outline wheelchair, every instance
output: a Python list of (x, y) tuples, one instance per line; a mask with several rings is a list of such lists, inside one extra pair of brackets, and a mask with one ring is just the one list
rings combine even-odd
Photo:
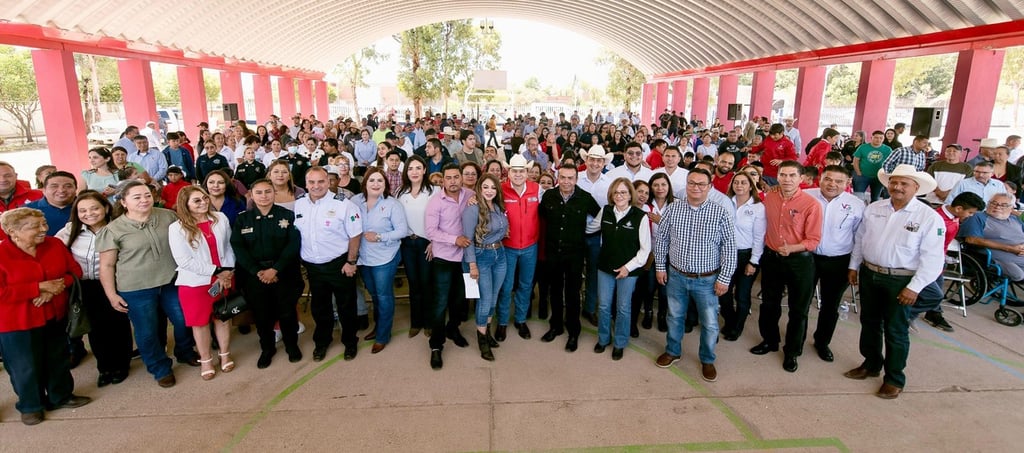
[(1012, 282), (1004, 273), (1002, 267), (993, 260), (991, 251), (985, 248), (962, 246), (955, 241), (951, 245), (944, 275), (946, 279), (944, 291), (946, 300), (959, 293), (961, 304), (955, 308), (963, 310), (966, 318), (966, 307), (977, 303), (986, 304), (998, 301), (999, 306), (994, 315), (996, 322), (1010, 327), (1020, 325), (1024, 319), (1021, 313), (1007, 306), (1007, 301), (1016, 302), (1024, 302), (1024, 298), (1018, 296), (1018, 289), (1024, 294), (1024, 282)]

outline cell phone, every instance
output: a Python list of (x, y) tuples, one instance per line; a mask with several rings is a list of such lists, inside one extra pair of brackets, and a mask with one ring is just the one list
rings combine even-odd
[(212, 297), (216, 297), (220, 295), (222, 290), (221, 285), (219, 281), (217, 281), (213, 283), (208, 291), (208, 294)]

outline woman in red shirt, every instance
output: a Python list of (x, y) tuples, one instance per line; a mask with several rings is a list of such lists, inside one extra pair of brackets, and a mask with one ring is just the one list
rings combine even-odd
[(68, 310), (68, 289), (82, 273), (81, 268), (61, 241), (47, 235), (48, 225), (41, 211), (28, 208), (18, 208), (5, 212), (0, 218), (0, 225), (10, 238), (0, 243), (0, 350), (4, 358), (4, 364), (18, 398), (16, 406), (25, 425), (34, 425), (44, 421), (44, 410), (81, 407), (91, 402), (90, 398), (73, 395), (74, 382), (70, 370), (65, 321)]

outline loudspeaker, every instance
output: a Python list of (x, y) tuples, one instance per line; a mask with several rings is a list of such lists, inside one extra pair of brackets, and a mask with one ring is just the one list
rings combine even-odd
[(238, 105), (237, 103), (231, 103), (227, 104), (222, 104), (223, 108), (223, 113), (224, 121), (230, 121), (234, 122), (239, 120)]
[(910, 133), (913, 136), (921, 135), (931, 137), (939, 137), (943, 118), (943, 109), (937, 108), (914, 108), (911, 122)]
[(742, 119), (742, 104), (728, 104), (727, 120), (733, 121)]

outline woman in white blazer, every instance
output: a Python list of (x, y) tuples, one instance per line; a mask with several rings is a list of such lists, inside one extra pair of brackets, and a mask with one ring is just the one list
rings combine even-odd
[[(176, 209), (178, 220), (169, 226), (169, 240), (171, 251), (177, 265), (177, 278), (175, 283), (178, 287), (179, 297), (186, 325), (192, 328), (200, 358), (201, 375), (204, 380), (211, 380), (217, 374), (212, 364), (210, 324), (213, 304), (219, 298), (223, 297), (233, 284), (234, 253), (230, 245), (231, 227), (225, 215), (212, 209), (209, 195), (202, 188), (191, 186), (181, 189), (178, 195)], [(213, 324), (220, 351), (220, 368), (225, 373), (233, 370), (235, 365), (230, 356), (230, 320), (222, 321), (214, 319)]]

